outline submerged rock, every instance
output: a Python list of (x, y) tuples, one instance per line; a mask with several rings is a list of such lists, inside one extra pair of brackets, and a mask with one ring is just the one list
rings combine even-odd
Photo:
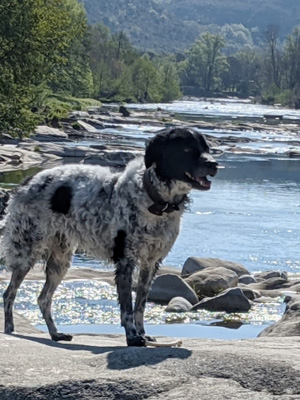
[(165, 310), (165, 311), (170, 312), (187, 312), (191, 310), (192, 306), (192, 305), (189, 301), (182, 297), (178, 296), (174, 298), (173, 298), (168, 304)]

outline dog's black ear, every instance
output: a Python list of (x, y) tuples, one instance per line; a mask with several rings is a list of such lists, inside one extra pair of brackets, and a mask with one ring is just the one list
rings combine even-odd
[(163, 134), (157, 134), (156, 136), (148, 141), (146, 145), (146, 150), (144, 159), (146, 168), (150, 167), (163, 157), (163, 151), (165, 139), (165, 135)]

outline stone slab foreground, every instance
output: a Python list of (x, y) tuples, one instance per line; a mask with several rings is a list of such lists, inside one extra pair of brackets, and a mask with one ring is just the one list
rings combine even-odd
[[(213, 400), (238, 400), (300, 399), (300, 337), (274, 338), (270, 337), (235, 341), (226, 341), (206, 339), (183, 339), (183, 346), (179, 348), (138, 348), (125, 346), (125, 337), (121, 335), (76, 335), (71, 343), (56, 343), (50, 340), (48, 335), (40, 332), (30, 326), (26, 319), (15, 314), (19, 334), (11, 335), (3, 335), (3, 309), (0, 308), (0, 400), (7, 400), (76, 400), (110, 399), (131, 400), (147, 399), (172, 400), (190, 399)], [(171, 338), (159, 338), (160, 342), (169, 341)]]

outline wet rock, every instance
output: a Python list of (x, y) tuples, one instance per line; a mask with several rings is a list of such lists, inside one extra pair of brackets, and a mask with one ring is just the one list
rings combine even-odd
[(238, 282), (238, 283), (242, 283), (246, 285), (247, 285), (251, 283), (256, 283), (257, 281), (254, 276), (249, 275), (245, 274), (247, 275), (243, 275), (239, 277)]
[(104, 123), (99, 120), (99, 119), (95, 117), (96, 118), (88, 118), (84, 119), (84, 123), (85, 122), (91, 126), (92, 126), (98, 130), (104, 129), (105, 127)]
[(257, 283), (249, 284), (249, 287), (259, 290), (277, 290), (282, 288), (286, 288), (290, 286), (290, 284), (286, 285), (287, 281), (287, 280), (280, 277), (275, 277), (273, 278), (267, 279)]
[(279, 321), (263, 330), (258, 336), (260, 337), (267, 336), (300, 336), (300, 296), (295, 296), (287, 299), (288, 300), (285, 311), (283, 317)]
[(192, 306), (192, 305), (189, 301), (182, 297), (178, 296), (174, 298), (168, 303), (168, 304), (165, 310), (165, 311), (170, 312), (186, 312), (191, 310)]
[(45, 142), (66, 141), (68, 141), (68, 135), (63, 131), (59, 129), (50, 127), (45, 125), (39, 125), (35, 130), (35, 134), (31, 137), (33, 140)]
[(186, 278), (185, 277), (185, 282), (196, 292), (199, 297), (208, 296), (213, 296), (228, 288), (236, 286), (238, 281), (238, 277), (236, 273), (232, 270), (221, 267), (217, 268), (207, 268), (201, 271), (195, 273)]
[(90, 133), (97, 133), (97, 128), (91, 124), (87, 122), (86, 123), (87, 119), (84, 120), (79, 120), (78, 119), (77, 124), (86, 131)]
[(189, 257), (185, 262), (181, 274), (183, 277), (187, 277), (195, 272), (210, 268), (222, 267), (235, 272), (239, 276), (246, 275), (250, 275), (249, 271), (245, 267), (240, 264), (235, 263), (214, 258), (207, 258)]
[(198, 298), (196, 294), (192, 288), (180, 277), (176, 275), (170, 274), (164, 274), (157, 277), (154, 281), (150, 290), (148, 297), (148, 301), (152, 301), (157, 302), (164, 304), (168, 303), (172, 298), (179, 296), (184, 298), (192, 304), (196, 304), (198, 302)]
[(257, 290), (250, 289), (249, 287), (242, 285), (244, 286), (240, 286), (239, 284), (239, 288), (243, 291), (244, 294), (248, 299), (253, 301), (253, 300), (261, 297), (261, 293)]
[(89, 113), (85, 111), (78, 111), (74, 110), (76, 111), (72, 111), (69, 115), (70, 118), (74, 119), (85, 118), (89, 118)]
[(239, 312), (246, 312), (250, 310), (251, 304), (248, 299), (240, 288), (232, 288), (226, 290), (220, 294), (212, 298), (206, 298), (201, 301), (192, 307), (192, 311), (193, 310), (205, 309), (211, 311), (223, 311), (228, 313)]
[(16, 144), (20, 142), (20, 139), (15, 138), (10, 135), (6, 133), (1, 132), (0, 139), (0, 144)]
[(276, 278), (279, 277), (284, 279), (287, 280), (287, 273), (284, 271), (268, 270), (270, 271), (259, 272), (261, 273), (255, 273), (254, 277), (260, 279), (264, 279), (264, 280), (272, 278)]
[(291, 290), (297, 293), (300, 293), (300, 283), (298, 282), (294, 283), (292, 283), (290, 287), (290, 291)]
[(121, 105), (119, 108), (119, 114), (120, 112), (123, 116), (124, 117), (128, 117), (130, 116), (130, 112), (128, 110), (125, 106)]

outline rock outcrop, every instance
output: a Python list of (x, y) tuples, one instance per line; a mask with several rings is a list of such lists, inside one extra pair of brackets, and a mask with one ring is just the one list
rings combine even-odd
[[(56, 343), (50, 340), (47, 334), (37, 331), (15, 313), (21, 334), (17, 335), (6, 335), (0, 332), (0, 373), (1, 378), (0, 391), (0, 400), (91, 400), (98, 399), (113, 400), (117, 399), (138, 400), (190, 400), (194, 399), (209, 400), (229, 399), (234, 400), (295, 400), (300, 398), (300, 342), (295, 337), (250, 339), (239, 341), (232, 341), (204, 339), (183, 339), (182, 348), (142, 348), (125, 346), (125, 335), (75, 335), (72, 342)], [(3, 332), (3, 309), (0, 308), (0, 331)], [(170, 342), (170, 338), (157, 338), (160, 343)]]

